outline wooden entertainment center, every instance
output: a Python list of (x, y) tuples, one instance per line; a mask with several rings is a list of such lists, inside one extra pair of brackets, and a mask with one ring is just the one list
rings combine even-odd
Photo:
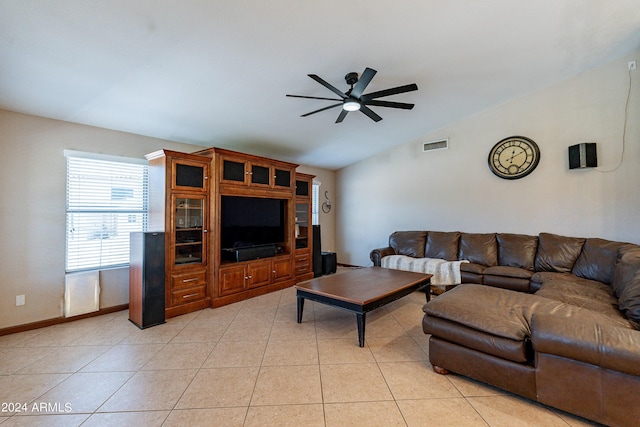
[(148, 154), (149, 166), (149, 231), (165, 231), (165, 316), (169, 318), (207, 307), (217, 307), (291, 286), (295, 283), (313, 278), (311, 216), (311, 190), (314, 176), (295, 172), (299, 165), (218, 148), (209, 148), (192, 154), (163, 150)]

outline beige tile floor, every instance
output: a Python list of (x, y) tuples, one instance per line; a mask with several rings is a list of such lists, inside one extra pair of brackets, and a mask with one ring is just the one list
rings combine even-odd
[(428, 337), (421, 331), (423, 293), (416, 293), (368, 314), (365, 348), (358, 348), (355, 316), (341, 310), (306, 301), (302, 325), (296, 323), (296, 292), (291, 288), (220, 308), (208, 309), (171, 319), (165, 324), (141, 331), (129, 322), (125, 311), (41, 329), (0, 337), (0, 411), (0, 425), (5, 426), (412, 426), (566, 426), (592, 425), (584, 420), (456, 375), (441, 376), (433, 372), (428, 360)]

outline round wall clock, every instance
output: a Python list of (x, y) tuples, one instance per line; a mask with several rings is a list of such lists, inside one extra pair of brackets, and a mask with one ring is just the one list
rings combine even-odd
[(506, 179), (518, 179), (526, 176), (532, 172), (538, 165), (540, 158), (540, 152), (539, 148), (535, 142), (528, 138), (519, 136), (512, 136), (499, 141), (491, 150), (488, 157), (488, 162), (490, 170), (498, 177)]

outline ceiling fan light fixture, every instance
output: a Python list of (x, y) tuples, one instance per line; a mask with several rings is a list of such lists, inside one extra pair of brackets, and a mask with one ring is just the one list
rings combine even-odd
[(347, 111), (355, 111), (360, 110), (361, 106), (360, 102), (359, 102), (355, 100), (346, 100), (343, 104), (343, 109)]

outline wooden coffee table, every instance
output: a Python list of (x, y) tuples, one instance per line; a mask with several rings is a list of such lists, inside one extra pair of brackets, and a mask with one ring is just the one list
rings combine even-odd
[(347, 310), (356, 314), (358, 331), (359, 346), (364, 347), (366, 313), (389, 303), (418, 290), (425, 290), (428, 302), (431, 275), (376, 267), (369, 267), (321, 277), (302, 282), (294, 286), (297, 291), (297, 322), (301, 324), (305, 298), (311, 300)]

